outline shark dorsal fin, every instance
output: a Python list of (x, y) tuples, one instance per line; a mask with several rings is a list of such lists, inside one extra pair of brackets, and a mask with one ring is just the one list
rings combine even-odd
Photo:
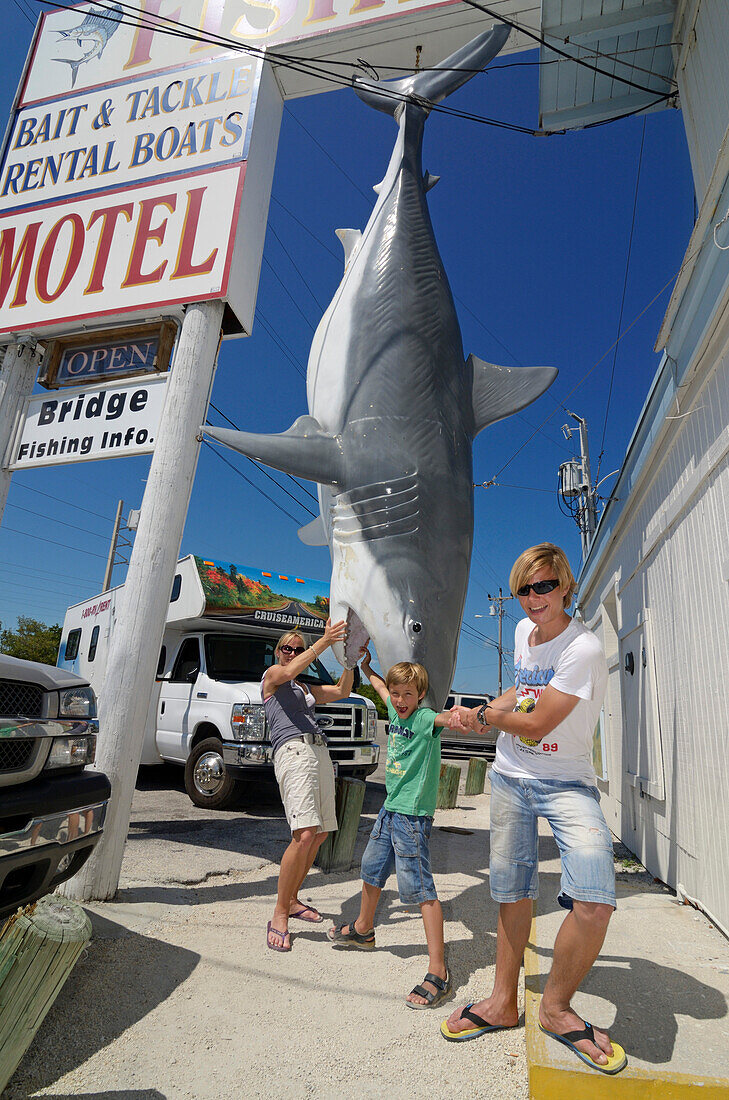
[(362, 236), (362, 231), (358, 229), (338, 229), (334, 231), (342, 244), (344, 250), (345, 268), (347, 267), (358, 244)]
[(315, 417), (303, 416), (298, 418), (286, 432), (271, 435), (243, 432), (206, 426), (201, 429), (207, 436), (251, 458), (295, 476), (323, 484), (340, 485), (344, 473), (340, 440), (324, 431)]
[(424, 188), (426, 192), (430, 191), (439, 181), (441, 177), (433, 174), (426, 170), (423, 179)]
[(502, 419), (520, 410), (541, 395), (552, 383), (558, 372), (554, 367), (541, 366), (528, 368), (500, 366), (480, 360), (473, 355), (469, 355), (468, 362), (473, 371), (472, 389), (474, 421), (474, 435), (490, 424)]

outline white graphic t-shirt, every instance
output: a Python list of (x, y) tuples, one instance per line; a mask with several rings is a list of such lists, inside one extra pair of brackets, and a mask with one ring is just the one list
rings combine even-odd
[(509, 777), (578, 781), (594, 786), (596, 781), (592, 757), (593, 737), (607, 687), (607, 664), (599, 641), (583, 624), (572, 619), (568, 627), (552, 641), (533, 646), (528, 644), (534, 625), (526, 618), (518, 623), (515, 632), (514, 666), (517, 700), (538, 700), (548, 684), (562, 693), (578, 697), (578, 703), (564, 720), (540, 741), (532, 741), (502, 732), (498, 735), (494, 769)]

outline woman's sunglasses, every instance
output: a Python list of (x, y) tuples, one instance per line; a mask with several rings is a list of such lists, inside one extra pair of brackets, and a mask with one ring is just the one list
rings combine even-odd
[(552, 591), (559, 586), (559, 580), (554, 579), (552, 580), (544, 580), (524, 585), (517, 590), (516, 595), (520, 597), (527, 597), (532, 589), (536, 595), (544, 595)]
[(279, 648), (281, 653), (282, 652), (288, 655), (298, 655), (305, 652), (305, 647), (294, 647), (290, 645), (286, 644), (282, 644)]

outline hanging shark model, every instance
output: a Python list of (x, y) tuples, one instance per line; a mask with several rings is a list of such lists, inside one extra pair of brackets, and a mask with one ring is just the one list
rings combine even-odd
[(206, 435), (280, 470), (318, 482), (321, 517), (299, 531), (305, 544), (329, 544), (332, 560), (330, 607), (332, 621), (347, 618), (346, 640), (334, 650), (340, 663), (352, 668), (366, 639), (371, 639), (383, 670), (402, 659), (422, 662), (430, 676), (429, 703), (439, 709), (450, 689), (467, 586), (473, 534), (472, 441), (479, 430), (525, 407), (547, 389), (557, 374), (551, 367), (504, 368), (464, 355), (454, 303), (434, 237), (425, 195), (438, 179), (421, 170), (423, 128), (430, 109), (495, 58), (508, 36), (508, 28), (497, 24), (431, 70), (392, 83), (357, 81), (355, 91), (366, 104), (392, 115), (400, 128), (385, 179), (375, 188), (379, 196), (365, 230), (338, 230), (345, 252), (345, 274), (314, 335), (308, 363), (307, 387), (310, 416), (302, 416), (285, 433), (270, 436), (205, 427)]

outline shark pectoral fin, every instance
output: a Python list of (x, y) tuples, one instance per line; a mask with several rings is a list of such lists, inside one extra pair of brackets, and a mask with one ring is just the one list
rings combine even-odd
[(203, 430), (206, 436), (265, 464), (295, 476), (325, 484), (337, 485), (341, 480), (343, 473), (343, 460), (340, 440), (324, 431), (314, 417), (302, 416), (284, 433), (268, 435), (244, 432), (206, 426)]
[(426, 170), (423, 178), (423, 182), (426, 192), (430, 191), (439, 181), (441, 177), (439, 175), (435, 175)]
[(324, 546), (329, 544), (321, 515), (310, 522), (298, 529), (298, 535), (300, 539), (305, 545), (314, 546)]
[(472, 387), (474, 422), (474, 435), (487, 426), (520, 410), (538, 398), (553, 382), (558, 372), (555, 368), (544, 366), (527, 368), (498, 366), (481, 360), (470, 354), (468, 361), (473, 371), (473, 383)]

